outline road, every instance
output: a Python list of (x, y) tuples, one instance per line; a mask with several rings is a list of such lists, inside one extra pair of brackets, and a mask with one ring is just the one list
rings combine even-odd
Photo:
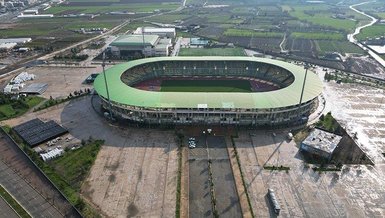
[(0, 199), (0, 215), (5, 215), (6, 213), (6, 217), (11, 218), (16, 218), (20, 217), (18, 215), (10, 206), (1, 196)]
[(369, 15), (364, 12), (357, 9), (354, 7), (361, 5), (371, 3), (376, 1), (366, 1), (368, 2), (363, 2), (358, 4), (350, 5), (349, 8), (354, 11), (367, 17), (371, 19), (371, 22), (368, 24), (363, 25), (356, 28), (354, 32), (355, 33), (349, 34), (348, 33), (347, 38), (351, 43), (355, 44), (364, 50), (368, 52), (369, 55), (373, 58), (380, 64), (384, 67), (385, 67), (385, 61), (378, 55), (370, 49), (369, 49), (364, 45), (358, 41), (355, 37), (358, 33), (359, 34), (362, 29), (367, 27), (371, 26), (377, 22), (378, 20), (372, 16)]
[(178, 56), (180, 49), (182, 37), (178, 37), (175, 43), (174, 49), (173, 50), (171, 56)]

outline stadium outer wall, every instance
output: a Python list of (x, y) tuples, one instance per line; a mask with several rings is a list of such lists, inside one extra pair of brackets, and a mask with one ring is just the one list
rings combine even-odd
[[(239, 125), (262, 126), (287, 126), (298, 125), (307, 122), (310, 113), (322, 89), (322, 84), (316, 75), (309, 71), (304, 92), (302, 104), (299, 104), (300, 94), (303, 83), (303, 78), (304, 72), (303, 68), (290, 64), (291, 66), (287, 67), (288, 63), (281, 61), (251, 58), (246, 58), (232, 57), (237, 60), (253, 61), (264, 64), (274, 64), (277, 69), (282, 69), (291, 73), (294, 75), (294, 81), (286, 87), (280, 89), (278, 95), (287, 94), (287, 95), (294, 94), (284, 104), (280, 103), (272, 104), (271, 102), (265, 103), (266, 99), (272, 98), (275, 103), (279, 98), (273, 95), (277, 91), (272, 91), (258, 94), (266, 98), (258, 97), (265, 104), (256, 103), (256, 107), (252, 107), (248, 104), (244, 107), (234, 103), (229, 107), (217, 107), (217, 104), (210, 105), (210, 98), (214, 101), (215, 96), (206, 97), (211, 93), (194, 93), (194, 95), (202, 95), (201, 99), (207, 99), (206, 104), (196, 104), (196, 98), (189, 97), (189, 93), (185, 93), (186, 96), (184, 101), (194, 101), (196, 108), (189, 105), (183, 107), (183, 104), (170, 104), (172, 97), (178, 98), (180, 95), (174, 96), (162, 96), (160, 99), (167, 99), (166, 102), (157, 102), (159, 99), (153, 100), (152, 96), (147, 99), (143, 96), (142, 100), (147, 105), (140, 105), (135, 101), (131, 104), (129, 100), (121, 101), (122, 97), (116, 98), (115, 94), (122, 95), (122, 90), (117, 91), (113, 88), (110, 90), (112, 114), (116, 118), (140, 123), (174, 125), (194, 125), (198, 124), (203, 125)], [(121, 80), (122, 75), (126, 74), (130, 75), (135, 73), (129, 71), (138, 66), (142, 66), (148, 63), (152, 63), (172, 61), (175, 62), (179, 60), (188, 61), (189, 57), (174, 57), (172, 58), (154, 58), (142, 59), (136, 63), (135, 62), (118, 70), (111, 68), (106, 73), (109, 86), (113, 83), (112, 72), (119, 75), (119, 80)], [(103, 107), (107, 112), (109, 107), (106, 94), (103, 91), (103, 86), (104, 76), (99, 76), (96, 81), (95, 88), (102, 100)], [(142, 80), (164, 75), (161, 72), (140, 73)], [(216, 60), (232, 62), (231, 57), (210, 57), (209, 60)], [(125, 94), (127, 99), (138, 97), (135, 89), (133, 93), (129, 92)], [(207, 57), (193, 58), (194, 61), (207, 61)], [(146, 92), (154, 95), (158, 92), (153, 92), (140, 90), (141, 93)], [(219, 95), (228, 103), (228, 97), (223, 95)], [(132, 91), (133, 88), (122, 82), (125, 85)], [(245, 93), (238, 93), (239, 97), (245, 95)], [(238, 96), (233, 93), (230, 97)], [(279, 65), (284, 62), (284, 67)], [(159, 93), (157, 94), (168, 95), (165, 93)], [(239, 76), (245, 76), (244, 72)], [(171, 76), (165, 72), (166, 76)], [(138, 78), (134, 81), (138, 83)], [(117, 74), (116, 71), (122, 71)], [(155, 101), (152, 105), (151, 101)], [(308, 81), (310, 75), (311, 79)]]

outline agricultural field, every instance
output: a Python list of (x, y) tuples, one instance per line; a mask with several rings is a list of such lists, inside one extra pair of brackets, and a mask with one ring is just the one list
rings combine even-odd
[(157, 16), (151, 17), (145, 20), (148, 21), (162, 23), (173, 23), (178, 21), (182, 21), (191, 16), (186, 14), (180, 13), (176, 14), (165, 14)]
[(179, 56), (245, 56), (244, 50), (241, 48), (181, 48), (179, 54)]
[(161, 92), (251, 92), (251, 86), (249, 81), (245, 80), (163, 80), (161, 84)]
[(334, 29), (342, 30), (348, 32), (354, 29), (356, 25), (356, 21), (348, 19), (341, 19), (333, 18), (334, 13), (330, 13), (331, 9), (328, 5), (319, 5), (315, 6), (292, 6), (293, 11), (287, 12), (292, 16), (300, 20), (308, 22), (314, 25), (318, 25), (326, 27), (330, 27)]
[(247, 37), (251, 37), (268, 38), (278, 38), (283, 37), (284, 34), (279, 32), (259, 32), (251, 30), (245, 29), (235, 29), (229, 28), (231, 29), (226, 29), (224, 33), (224, 36), (234, 36)]
[(341, 33), (334, 33), (316, 32), (292, 32), (290, 35), (291, 37), (296, 38), (306, 39), (323, 40), (342, 40), (346, 39), (346, 36)]
[(94, 6), (90, 3), (91, 5), (78, 6), (64, 5), (55, 6), (50, 8), (43, 13), (48, 14), (53, 14), (57, 15), (68, 14), (78, 14), (82, 13), (89, 14), (95, 14), (112, 12), (117, 11), (142, 12), (153, 12), (157, 10), (167, 11), (174, 10), (179, 7), (179, 3), (153, 3), (149, 4), (145, 3), (120, 4), (113, 4), (105, 6)]
[(357, 46), (352, 44), (352, 43), (345, 41), (338, 41), (320, 40), (316, 40), (315, 42), (317, 46), (317, 53), (318, 51), (319, 55), (323, 55), (327, 53), (336, 52), (338, 52), (342, 54), (343, 55), (347, 53), (363, 54), (365, 53), (362, 49)]
[(367, 38), (374, 38), (378, 37), (385, 36), (385, 24), (375, 24), (375, 25), (368, 27), (365, 28), (361, 30), (360, 34), (358, 34), (356, 38), (359, 40), (364, 40)]

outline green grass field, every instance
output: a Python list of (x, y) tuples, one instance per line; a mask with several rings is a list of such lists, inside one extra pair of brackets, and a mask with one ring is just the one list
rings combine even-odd
[(245, 56), (244, 50), (241, 48), (181, 48), (179, 54), (179, 56)]
[(26, 107), (21, 107), (14, 103), (5, 104), (1, 104), (0, 107), (0, 120), (3, 120), (13, 118), (21, 115), (25, 113), (31, 108), (37, 105), (44, 100), (44, 98), (36, 96), (31, 96), (33, 97), (29, 97), (25, 98), (24, 102), (27, 104), (28, 108)]
[(89, 143), (75, 150), (70, 150), (65, 152), (64, 156), (54, 160), (51, 162), (53, 166), (58, 173), (69, 184), (76, 190), (79, 191), (81, 184), (87, 175), (96, 158), (97, 155), (103, 142), (99, 140), (89, 142)]
[(161, 86), (161, 91), (164, 92), (252, 92), (250, 82), (245, 80), (163, 80)]

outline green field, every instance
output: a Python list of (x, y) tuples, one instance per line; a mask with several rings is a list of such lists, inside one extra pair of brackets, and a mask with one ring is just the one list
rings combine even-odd
[(103, 141), (97, 140), (95, 141), (91, 141), (85, 145), (75, 150), (70, 150), (65, 152), (64, 156), (61, 157), (52, 161), (52, 165), (61, 177), (76, 190), (79, 191), (81, 184), (87, 175), (87, 174), (94, 162), (99, 151)]
[(253, 30), (247, 29), (241, 29), (229, 28), (231, 29), (226, 29), (226, 31), (224, 33), (225, 36), (231, 36), (248, 37), (267, 38), (278, 38), (283, 37), (284, 34), (280, 32), (258, 32)]
[(290, 15), (299, 19), (300, 20), (306, 21), (315, 25), (330, 27), (337, 29), (348, 31), (350, 31), (354, 29), (356, 25), (356, 22), (348, 19), (337, 19), (332, 17), (333, 14), (330, 12), (330, 8), (326, 5), (317, 5), (317, 7), (311, 6), (292, 6), (293, 10), (288, 12)]
[(130, 4), (112, 4), (108, 6), (66, 6), (62, 5), (49, 8), (49, 9), (44, 12), (46, 14), (68, 14), (84, 13), (91, 14), (104, 13), (116, 11), (120, 11), (141, 12), (152, 12), (155, 10), (163, 10), (167, 11), (174, 10), (179, 7), (179, 2), (178, 4), (174, 3), (155, 3), (149, 4), (143, 3), (134, 3)]
[(251, 92), (251, 86), (249, 81), (243, 80), (163, 80), (161, 86), (161, 91), (164, 92)]
[(385, 25), (383, 24), (375, 24), (375, 25), (367, 27), (361, 30), (360, 34), (358, 34), (356, 38), (359, 40), (363, 40), (367, 38), (374, 38), (378, 37), (385, 36)]
[(365, 53), (362, 49), (355, 45), (347, 41), (341, 41), (321, 40), (316, 40), (314, 41), (316, 44), (317, 48), (317, 52), (319, 52), (319, 55), (323, 55), (327, 53), (336, 52), (338, 52), (342, 54), (349, 53), (363, 54)]
[(179, 56), (245, 56), (244, 50), (241, 48), (181, 48), (179, 54)]
[(8, 101), (10, 102), (0, 104), (0, 120), (3, 120), (16, 117), (21, 115), (25, 113), (31, 108), (37, 105), (45, 99), (43, 98), (35, 96), (31, 97), (26, 97), (25, 99), (13, 100)]
[(342, 40), (346, 39), (346, 36), (341, 33), (336, 33), (314, 32), (294, 32), (290, 34), (291, 37), (296, 38), (321, 40)]

